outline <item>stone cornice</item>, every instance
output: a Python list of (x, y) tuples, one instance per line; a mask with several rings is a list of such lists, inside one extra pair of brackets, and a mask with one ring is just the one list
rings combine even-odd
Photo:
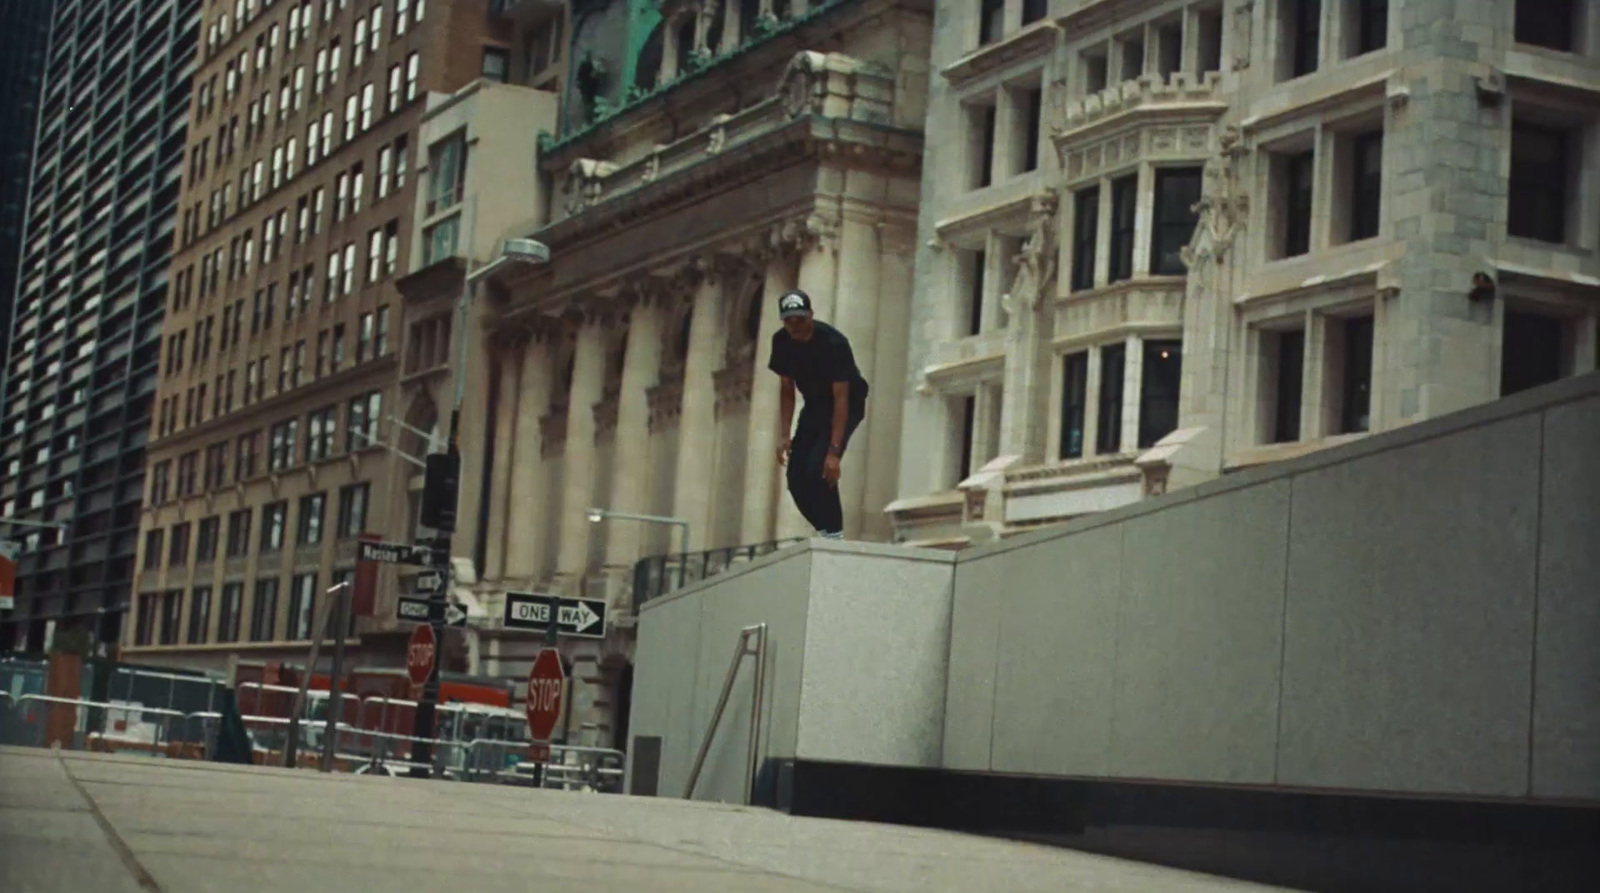
[(1043, 20), (1031, 24), (1002, 41), (981, 47), (941, 69), (940, 73), (953, 88), (960, 89), (972, 81), (998, 71), (1019, 61), (1035, 57), (1046, 58), (1056, 45), (1060, 28), (1055, 22)]
[(674, 172), (614, 195), (585, 181), (579, 187), (595, 197), (579, 212), (543, 228), (530, 235), (558, 252), (594, 237), (616, 233), (681, 205), (700, 201), (708, 192), (725, 190), (738, 184), (770, 175), (776, 169), (807, 161), (838, 163), (845, 166), (887, 169), (911, 178), (920, 172), (923, 138), (918, 132), (865, 122), (804, 115)]

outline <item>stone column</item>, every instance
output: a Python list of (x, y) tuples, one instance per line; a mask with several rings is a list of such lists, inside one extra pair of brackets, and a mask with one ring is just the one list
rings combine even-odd
[(1049, 313), (1056, 282), (1053, 261), (1057, 247), (1053, 243), (1055, 203), (1053, 197), (1035, 200), (1028, 235), (1015, 262), (1016, 275), (1006, 285), (1009, 321), (1007, 335), (1000, 454), (1020, 457), (1024, 465), (1043, 461), (1048, 438), (1043, 426), (1049, 416), (1040, 399), (1050, 391)]
[[(612, 495), (610, 508), (633, 513), (650, 513), (652, 509), (648, 391), (658, 383), (661, 355), (661, 325), (663, 314), (659, 296), (648, 291), (637, 295), (629, 317), (627, 343), (619, 395), (614, 448)], [(606, 565), (615, 568), (631, 567), (640, 557), (645, 528), (637, 522), (615, 522), (607, 528)]]
[(674, 491), (673, 515), (690, 521), (690, 552), (707, 548), (710, 530), (717, 423), (715, 417), (715, 387), (713, 376), (721, 364), (723, 339), (722, 284), (709, 263), (700, 274), (700, 283), (694, 298), (688, 355), (685, 364)]
[(498, 381), (493, 463), (490, 488), (485, 498), (489, 501), (487, 544), (482, 579), (487, 580), (501, 580), (505, 574), (509, 512), (510, 480), (519, 443), (516, 434), (516, 420), (519, 407), (518, 386), (518, 350), (515, 344), (507, 344), (490, 360), (496, 364)]
[[(836, 326), (850, 341), (858, 368), (867, 376), (875, 372), (877, 355), (877, 317), (882, 266), (876, 216), (858, 216), (847, 214), (841, 227), (838, 280), (835, 310)], [(858, 427), (844, 458), (839, 488), (844, 517), (844, 530), (846, 538), (859, 538), (874, 424), (869, 421)]]
[(531, 337), (524, 345), (516, 396), (515, 448), (511, 465), (510, 502), (507, 513), (505, 574), (506, 578), (531, 583), (544, 563), (545, 538), (540, 530), (553, 519), (541, 517), (540, 509), (547, 501), (541, 442), (540, 420), (550, 409), (553, 373), (550, 338), (546, 332)]
[(746, 471), (746, 490), (741, 535), (741, 543), (757, 543), (769, 541), (776, 536), (775, 507), (784, 496), (783, 478), (776, 462), (776, 450), (782, 436), (779, 430), (780, 385), (777, 377), (767, 369), (771, 354), (771, 336), (781, 327), (776, 298), (790, 288), (793, 281), (794, 258), (786, 252), (775, 251), (768, 255), (762, 295), (761, 322), (754, 353)]
[(558, 551), (557, 577), (568, 591), (577, 591), (578, 581), (587, 573), (591, 524), (586, 515), (594, 488), (595, 426), (592, 408), (603, 396), (605, 351), (603, 327), (598, 319), (588, 318), (581, 322), (577, 332), (576, 350), (568, 402), (567, 425), (562, 472), (563, 488), (560, 517), (547, 522), (559, 525), (561, 532)]
[[(871, 451), (866, 457), (867, 477), (861, 528), (865, 539), (887, 540), (892, 532), (891, 518), (883, 511), (896, 498), (904, 413), (909, 331), (914, 287), (915, 224), (908, 219), (903, 225), (890, 222), (881, 234), (881, 269), (877, 312), (877, 343), (875, 366), (868, 374), (871, 387), (868, 403)], [(918, 462), (931, 461), (926, 453), (914, 459)]]

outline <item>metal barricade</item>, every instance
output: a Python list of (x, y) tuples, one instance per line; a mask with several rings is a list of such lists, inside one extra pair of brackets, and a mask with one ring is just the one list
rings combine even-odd
[[(179, 711), (136, 704), (59, 697), (41, 694), (26, 694), (15, 698), (10, 713), (18, 726), (36, 730), (31, 740), (22, 743), (44, 747), (47, 731), (45, 723), (52, 706), (74, 708), (74, 716), (71, 749), (83, 749), (95, 743), (108, 750), (138, 750), (161, 756), (174, 756), (170, 726), (175, 721), (182, 721), (186, 716)], [(89, 732), (88, 710), (105, 710), (113, 730), (105, 732)], [(146, 725), (143, 717), (150, 715), (161, 717), (161, 722), (151, 725), (149, 740), (145, 739), (143, 730), (130, 730), (131, 714), (140, 717), (135, 721), (141, 726)], [(36, 704), (45, 706), (42, 714), (35, 718), (32, 707)]]

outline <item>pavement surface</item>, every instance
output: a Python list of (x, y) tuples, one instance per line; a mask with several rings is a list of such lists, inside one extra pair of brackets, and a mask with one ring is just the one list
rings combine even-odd
[(1025, 891), (1121, 893), (1248, 891), (1279, 889), (1063, 849), (923, 829), (795, 817), (763, 809), (676, 800), (301, 771), (0, 746), (0, 890), (4, 893), (116, 893), (146, 891), (381, 893), (536, 891), (700, 893), (940, 893), (944, 891)]

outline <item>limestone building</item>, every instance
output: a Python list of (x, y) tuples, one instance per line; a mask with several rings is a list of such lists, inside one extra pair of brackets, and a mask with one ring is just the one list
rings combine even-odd
[[(132, 617), (122, 630), (126, 656), (144, 662), (221, 668), (229, 658), (304, 660), (318, 600), (330, 586), (353, 575), (358, 534), (404, 538), (403, 494), (410, 467), (397, 457), (398, 354), (406, 316), (394, 282), (405, 274), (422, 153), (416, 132), (430, 92), (449, 91), (482, 77), (502, 77), (514, 50), (502, 36), (510, 29), (487, 0), (215, 1), (204, 4), (196, 73), (151, 428)], [(366, 619), (352, 625), (354, 661), (400, 663), (405, 630)]]
[(925, 158), (899, 497), (890, 508), (897, 541), (952, 546), (1114, 507), (1175, 487), (1403, 425), (1595, 368), (1600, 289), (1600, 5), (1582, 0), (1081, 0), (987, 0), (937, 4)]
[[(842, 487), (848, 536), (881, 539), (889, 533), (883, 508), (895, 494), (919, 184), (931, 6), (921, 0), (836, 0), (829, 2), (655, 3), (633, 1), (576, 5), (560, 117), (540, 140), (536, 172), (526, 131), (543, 112), (527, 104), (513, 129), (498, 110), (522, 100), (503, 89), (466, 91), (429, 113), (426, 195), (449, 195), (450, 207), (419, 211), (413, 239), (416, 270), (407, 280), (406, 370), (444, 362), (449, 313), (467, 269), (482, 270), (468, 362), (458, 559), (471, 549), (485, 627), (478, 632), (482, 670), (521, 680), (542, 639), (497, 629), (504, 591), (542, 590), (608, 599), (615, 620), (605, 641), (563, 640), (577, 683), (572, 728), (582, 742), (624, 740), (635, 572), (640, 560), (688, 551), (692, 562), (719, 564), (740, 550), (811, 534), (780, 487), (777, 379), (766, 370), (778, 294), (797, 285), (811, 293), (819, 316), (847, 332), (872, 390), (868, 418), (845, 459)], [(445, 374), (437, 382), (403, 379), (403, 402), (421, 427), (448, 412)], [(503, 237), (531, 236), (551, 247), (550, 264), (489, 266)], [(590, 509), (686, 520), (686, 550), (676, 527), (614, 518), (592, 523)], [(543, 220), (524, 219), (540, 197), (549, 205)], [(643, 564), (672, 574), (676, 557)]]

